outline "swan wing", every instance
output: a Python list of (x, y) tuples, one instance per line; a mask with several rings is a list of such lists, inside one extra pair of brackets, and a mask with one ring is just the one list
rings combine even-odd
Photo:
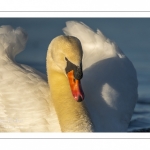
[(116, 45), (103, 35), (101, 31), (99, 30), (98, 29), (96, 34), (91, 28), (88, 27), (88, 26), (81, 22), (72, 21), (68, 21), (67, 23), (66, 21), (66, 27), (62, 29), (66, 35), (74, 36), (78, 38), (81, 41), (83, 50), (84, 51), (83, 58), (83, 70), (84, 70), (89, 67), (93, 64), (100, 60), (103, 60), (108, 58), (115, 57), (118, 55), (120, 55), (120, 57), (124, 57), (124, 55), (122, 51), (118, 49)]
[(51, 97), (48, 85), (46, 79), (43, 74), (28, 66), (19, 64), (15, 62), (15, 55), (22, 51), (24, 49), (27, 39), (27, 35), (23, 29), (19, 28), (15, 30), (10, 26), (2, 26), (0, 29), (0, 54), (1, 52), (0, 59), (0, 84), (1, 82), (0, 91), (0, 132), (29, 132), (60, 131), (58, 120), (53, 106), (51, 103)]
[(118, 131), (126, 131), (129, 123), (138, 97), (137, 90), (137, 85), (138, 87), (136, 72), (131, 62), (117, 46), (116, 44), (104, 36), (100, 30), (97, 30), (97, 33), (95, 32), (82, 22), (68, 21), (65, 28), (63, 30), (65, 34), (77, 37), (81, 42), (83, 50), (84, 55), (83, 60), (83, 77), (82, 82), (83, 88), (85, 95), (85, 103), (87, 107), (92, 120), (94, 124), (95, 131), (109, 131), (107, 132), (113, 131), (117, 132)]

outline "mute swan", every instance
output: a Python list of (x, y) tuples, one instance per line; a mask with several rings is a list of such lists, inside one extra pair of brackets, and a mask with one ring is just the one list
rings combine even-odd
[[(15, 55), (23, 50), (27, 40), (27, 34), (20, 28), (14, 30), (9, 26), (2, 26), (0, 29), (0, 81), (1, 85), (0, 90), (0, 131), (5, 132), (38, 132), (42, 131), (59, 132), (81, 132), (102, 131), (126, 131), (137, 99), (137, 81), (135, 69), (132, 64), (124, 54), (117, 47), (114, 43), (109, 40), (99, 31), (95, 33), (88, 27), (82, 23), (72, 21), (67, 23), (67, 26), (63, 30), (65, 34), (76, 37), (81, 41), (82, 47), (76, 38), (63, 36), (60, 36), (54, 39), (49, 46), (47, 56), (47, 63), (48, 81), (50, 85), (51, 94), (49, 91), (49, 87), (45, 75), (30, 67), (25, 65), (19, 64), (15, 61)], [(72, 74), (76, 76), (82, 77), (81, 67), (82, 51), (83, 47), (83, 79), (81, 80), (83, 89), (85, 96), (84, 104), (81, 102), (75, 102), (82, 100), (84, 96), (80, 85), (78, 88), (78, 93), (70, 90), (70, 86), (68, 81), (72, 82)], [(70, 66), (80, 74), (76, 75), (70, 70)], [(74, 53), (68, 51), (74, 48)], [(58, 52), (57, 49), (61, 49), (63, 51)]]

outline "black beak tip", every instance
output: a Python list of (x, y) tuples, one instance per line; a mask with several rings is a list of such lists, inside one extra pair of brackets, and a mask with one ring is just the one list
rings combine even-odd
[(83, 100), (84, 99), (80, 96), (79, 95), (77, 102), (82, 102)]

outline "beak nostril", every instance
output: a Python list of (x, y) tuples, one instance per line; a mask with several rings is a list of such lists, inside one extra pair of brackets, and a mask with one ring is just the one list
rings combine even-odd
[(75, 84), (75, 77), (73, 80)]

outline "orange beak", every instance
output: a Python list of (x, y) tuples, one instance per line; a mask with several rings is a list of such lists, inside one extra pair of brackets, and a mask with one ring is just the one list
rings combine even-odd
[(67, 73), (67, 74), (69, 81), (72, 93), (72, 94), (74, 98), (77, 102), (81, 102), (84, 98), (84, 94), (81, 86), (80, 80), (75, 79), (74, 77), (73, 70), (71, 70), (71, 71)]

